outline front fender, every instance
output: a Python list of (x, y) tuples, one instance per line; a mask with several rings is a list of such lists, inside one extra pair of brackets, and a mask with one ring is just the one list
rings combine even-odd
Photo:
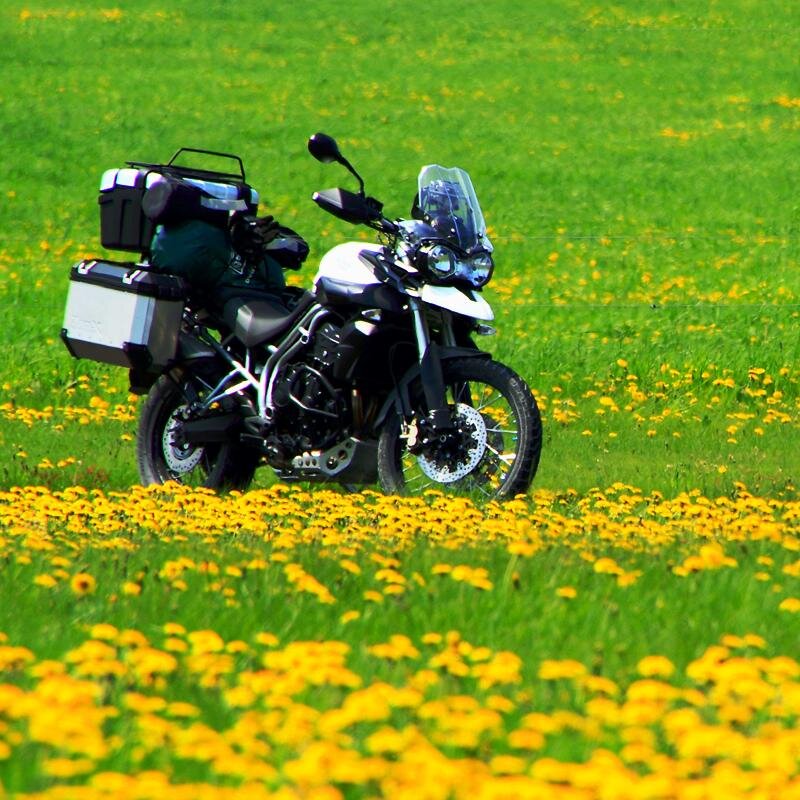
[(488, 321), (494, 320), (494, 314), (488, 302), (477, 292), (470, 290), (464, 290), (451, 286), (438, 286), (426, 283), (421, 290), (421, 299), (425, 303), (439, 307), (470, 318)]
[[(396, 387), (385, 400), (376, 418), (375, 429), (377, 430), (383, 425), (391, 410), (394, 409), (405, 417), (409, 417), (412, 411), (409, 388), (412, 383), (420, 377), (421, 367), (417, 364), (407, 370), (397, 383)], [(438, 347), (440, 362), (460, 358), (491, 358), (490, 354), (477, 348), (457, 347)]]

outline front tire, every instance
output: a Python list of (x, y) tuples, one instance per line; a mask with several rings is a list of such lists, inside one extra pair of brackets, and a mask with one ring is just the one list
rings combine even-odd
[(527, 490), (538, 468), (542, 443), (542, 421), (536, 401), (527, 384), (512, 369), (490, 359), (474, 357), (445, 360), (442, 364), (447, 400), (456, 429), (443, 443), (439, 437), (426, 436), (424, 395), (419, 378), (411, 387), (412, 417), (406, 420), (398, 413), (392, 414), (381, 431), (378, 448), (378, 471), (381, 484), (385, 492), (401, 494), (419, 494), (431, 488), (486, 498), (511, 497)]
[(143, 408), (137, 433), (137, 460), (140, 479), (143, 485), (158, 484), (174, 481), (185, 485), (215, 489), (245, 490), (252, 481), (259, 459), (257, 452), (234, 443), (219, 443), (180, 445), (176, 436), (182, 413), (190, 404), (200, 398), (205, 388), (202, 382), (188, 372), (178, 370), (161, 376), (150, 390)]

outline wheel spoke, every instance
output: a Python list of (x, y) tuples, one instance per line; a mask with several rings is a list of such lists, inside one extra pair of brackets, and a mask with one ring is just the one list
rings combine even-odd
[(508, 465), (513, 464), (517, 456), (516, 452), (512, 453), (502, 453), (490, 445), (488, 443), (486, 449), (494, 456), (496, 460)]
[[(420, 472), (409, 479), (406, 479), (406, 487), (411, 488), (412, 484), (418, 483), (420, 481), (425, 481), (427, 476)], [(418, 486), (412, 488), (423, 490), (433, 485), (434, 481), (429, 480)], [(407, 471), (414, 468), (410, 465), (406, 470)]]
[(479, 482), (474, 481), (470, 483), (470, 488), (476, 489), (478, 491), (486, 497), (490, 498), (494, 495), (486, 489), (483, 484)]
[[(496, 400), (497, 395), (492, 395), (489, 400), (479, 405), (476, 410), (481, 411), (486, 408), (491, 406)], [(500, 399), (504, 399), (501, 396)]]

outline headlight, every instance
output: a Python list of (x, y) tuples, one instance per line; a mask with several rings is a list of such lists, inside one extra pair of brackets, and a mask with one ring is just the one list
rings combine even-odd
[(452, 277), (456, 274), (458, 263), (455, 252), (448, 248), (442, 245), (436, 245), (425, 251), (426, 265), (435, 278), (442, 279), (446, 279)]
[(417, 260), (418, 266), (427, 271), (434, 280), (441, 282), (456, 280), (466, 281), (475, 288), (480, 288), (486, 284), (491, 277), (494, 265), (490, 253), (484, 251), (472, 256), (461, 255), (446, 245), (436, 244), (419, 248)]
[(492, 275), (494, 264), (491, 255), (487, 252), (483, 252), (471, 258), (469, 262), (471, 266), (471, 275), (469, 279), (473, 285), (477, 288), (481, 287), (487, 283)]

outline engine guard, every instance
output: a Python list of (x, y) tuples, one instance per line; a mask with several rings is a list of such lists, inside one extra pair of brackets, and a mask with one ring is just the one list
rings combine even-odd
[(370, 439), (359, 439), (352, 437), (323, 452), (319, 451), (307, 452), (294, 458), (291, 467), (284, 470), (276, 469), (276, 473), (282, 480), (289, 481), (309, 480), (314, 481), (334, 480), (340, 483), (355, 484), (371, 484), (377, 482), (377, 441)]

